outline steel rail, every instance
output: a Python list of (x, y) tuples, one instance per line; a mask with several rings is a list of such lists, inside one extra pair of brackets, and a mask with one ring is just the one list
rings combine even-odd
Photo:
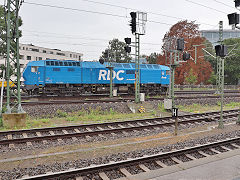
[(160, 153), (158, 154), (145, 156), (137, 158), (120, 161), (116, 162), (112, 162), (107, 164), (96, 165), (83, 168), (73, 169), (59, 172), (44, 174), (29, 177), (21, 178), (23, 180), (36, 180), (54, 178), (60, 178), (64, 176), (65, 178), (67, 177), (78, 176), (82, 174), (87, 174), (91, 173), (102, 172), (106, 170), (115, 169), (120, 167), (124, 167), (133, 165), (142, 164), (148, 162), (154, 161), (167, 158), (172, 157), (183, 154), (187, 154), (193, 152), (212, 148), (220, 146), (223, 146), (228, 144), (237, 143), (240, 141), (240, 137), (236, 137), (236, 138), (229, 139), (221, 141), (214, 142), (202, 145), (198, 145), (193, 147), (185, 148), (180, 150), (176, 150), (168, 152)]
[[(20, 143), (33, 142), (45, 140), (52, 140), (68, 138), (77, 137), (93, 136), (94, 135), (104, 134), (117, 133), (125, 131), (129, 131), (145, 129), (159, 127), (168, 126), (172, 126), (176, 123), (172, 120), (171, 122), (157, 123), (151, 124), (133, 126), (127, 127), (114, 128), (99, 130), (101, 129), (97, 130), (82, 132), (78, 132), (63, 134), (58, 134), (41, 136), (29, 137), (12, 139), (8, 139), (0, 140), (0, 145), (13, 144)], [(170, 117), (166, 118), (157, 118), (138, 120), (129, 121), (115, 122), (99, 124), (93, 124), (74, 126), (61, 127), (45, 128), (38, 129), (22, 130), (15, 131), (1, 132), (1, 135), (5, 135), (17, 133), (32, 132), (30, 133), (42, 132), (46, 132), (54, 130), (63, 130), (79, 128), (89, 128), (105, 126), (118, 125), (126, 125), (129, 123), (135, 123), (148, 122), (160, 120), (169, 120), (172, 118)], [(197, 114), (191, 115), (179, 116), (179, 124), (184, 124), (200, 122), (204, 121), (207, 122), (211, 122), (216, 121), (215, 118), (217, 117), (211, 118), (213, 117), (207, 117), (215, 113), (210, 113)], [(239, 110), (233, 110), (229, 111), (223, 111), (225, 112), (229, 113), (223, 116), (227, 117), (236, 117), (238, 114)], [(191, 117), (192, 115), (194, 119), (186, 120), (183, 119)]]

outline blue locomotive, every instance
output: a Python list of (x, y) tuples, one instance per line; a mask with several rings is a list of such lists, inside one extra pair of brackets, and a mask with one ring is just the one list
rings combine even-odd
[[(55, 94), (59, 95), (64, 94), (70, 94), (74, 95), (88, 93), (100, 93), (109, 92), (110, 76), (110, 71), (107, 67), (107, 63), (102, 64), (98, 62), (83, 62), (68, 60), (42, 60), (38, 61), (33, 61), (29, 62), (24, 70), (23, 75), (25, 87), (24, 89), (30, 94)], [(166, 66), (155, 64), (140, 64), (140, 78), (141, 92), (144, 92), (148, 94), (153, 93), (166, 92), (168, 88), (170, 76), (169, 73), (170, 69)], [(129, 94), (133, 94), (135, 90), (135, 63), (112, 63), (113, 68), (113, 80), (114, 88), (119, 92), (128, 92)]]

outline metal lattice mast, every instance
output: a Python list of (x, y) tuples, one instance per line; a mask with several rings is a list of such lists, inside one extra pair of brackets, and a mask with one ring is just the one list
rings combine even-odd
[[(19, 58), (19, 16), (18, 16), (21, 3), (19, 0), (8, 0), (7, 3), (7, 7), (5, 7), (7, 12), (6, 22), (7, 24), (7, 65), (6, 70), (7, 90), (7, 112), (5, 113), (11, 113), (13, 108), (15, 108), (18, 113), (20, 113), (24, 112), (21, 105), (20, 79), (21, 77)], [(15, 103), (12, 109), (10, 106), (10, 101), (12, 93), (17, 99), (16, 105)], [(10, 81), (17, 85), (17, 91), (15, 94), (12, 90), (11, 92)], [(11, 79), (11, 76), (10, 71), (12, 67), (16, 68), (12, 71), (17, 74), (16, 75), (16, 79), (15, 81)], [(15, 19), (11, 19), (12, 15), (14, 15)]]
[[(218, 57), (218, 67), (217, 65), (218, 69), (218, 90), (221, 94), (221, 111), (220, 115), (219, 126), (217, 127), (222, 128), (224, 127), (223, 120), (223, 107), (224, 91), (224, 58)], [(219, 39), (221, 46), (223, 43), (223, 21), (220, 21), (219, 24)]]
[[(216, 81), (217, 89), (217, 93), (220, 93), (221, 91), (221, 74), (222, 72), (221, 70), (222, 66), (221, 68), (222, 64), (221, 59), (220, 57), (217, 57), (217, 77)], [(222, 44), (223, 44), (223, 21), (220, 21), (219, 24), (219, 43)]]
[(140, 57), (140, 35), (139, 33), (135, 33), (135, 77), (136, 75), (135, 80), (135, 101), (136, 103), (140, 102), (140, 61), (139, 63)]

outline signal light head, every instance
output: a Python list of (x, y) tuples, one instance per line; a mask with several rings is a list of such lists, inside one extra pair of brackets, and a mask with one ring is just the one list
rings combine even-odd
[(109, 55), (109, 51), (108, 50), (104, 50), (106, 51), (102, 54), (105, 54), (102, 56), (106, 59), (107, 59)]
[(181, 38), (177, 39), (177, 50), (182, 51), (184, 50), (184, 38)]
[(227, 46), (223, 45), (217, 45), (215, 46), (216, 56), (225, 57), (227, 54)]
[(236, 8), (240, 6), (240, 0), (235, 0), (234, 3), (235, 1), (235, 6)]
[(132, 12), (130, 13), (131, 17), (131, 21), (130, 24), (132, 33), (135, 33), (136, 31), (136, 21), (137, 13), (136, 12)]
[(228, 14), (229, 25), (235, 25), (239, 24), (239, 14), (235, 13), (231, 13), (233, 14)]
[(124, 38), (126, 44), (129, 44), (127, 45), (131, 44), (131, 38)]
[(130, 53), (131, 51), (131, 47), (127, 46), (125, 46), (124, 49), (127, 53)]
[(134, 18), (136, 19), (136, 12), (132, 12), (130, 13), (131, 17), (131, 18), (135, 19)]
[(186, 52), (184, 52), (183, 55), (183, 60), (185, 61), (190, 59), (190, 54)]
[(100, 64), (104, 64), (104, 59), (102, 58), (99, 59)]

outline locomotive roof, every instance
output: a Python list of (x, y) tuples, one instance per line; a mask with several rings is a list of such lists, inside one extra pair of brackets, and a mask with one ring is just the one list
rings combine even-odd
[[(81, 67), (88, 68), (104, 68), (108, 66), (110, 64), (106, 63), (102, 64), (98, 62), (88, 61), (82, 61), (84, 62), (79, 62), (81, 63)], [(156, 64), (140, 64), (140, 69), (158, 69), (165, 70), (169, 70), (171, 69), (167, 66)], [(45, 66), (45, 61), (51, 61), (74, 62), (78, 62), (80, 61), (66, 60), (61, 60), (49, 59), (49, 60), (31, 61), (27, 64), (33, 66)], [(135, 63), (112, 63), (113, 67), (117, 69), (135, 69)]]

